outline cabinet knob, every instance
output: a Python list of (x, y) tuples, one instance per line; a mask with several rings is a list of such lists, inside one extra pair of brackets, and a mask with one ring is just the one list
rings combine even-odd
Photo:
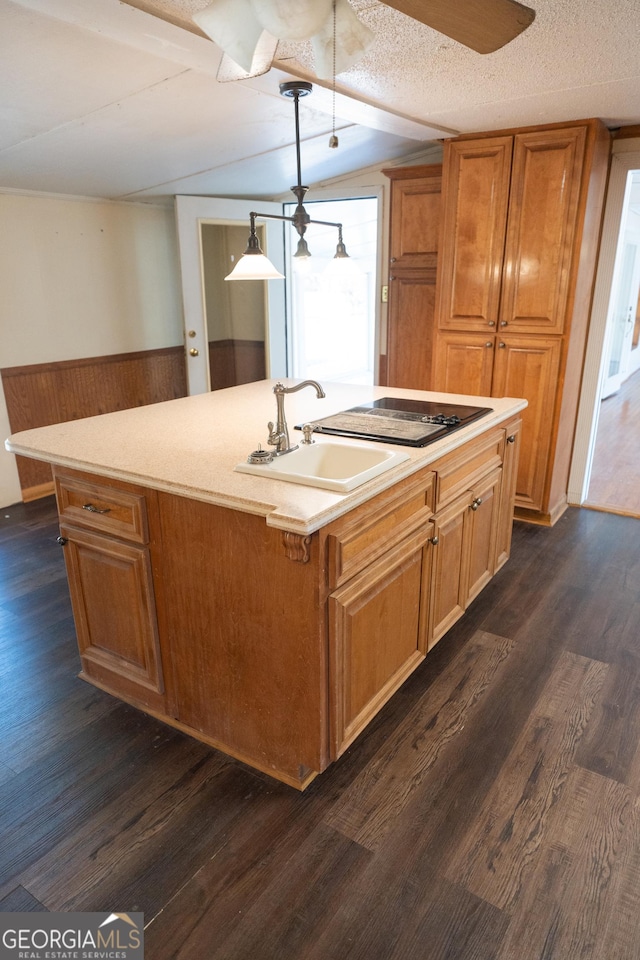
[(428, 542), (430, 542), (433, 546), (437, 546), (439, 542), (439, 538), (437, 535), (431, 538), (430, 538)]
[(488, 341), (485, 343), (485, 347), (488, 348), (492, 348), (493, 344), (493, 342), (492, 341)]
[(474, 499), (470, 505), (471, 510), (476, 511), (483, 501), (482, 498), (479, 497)]
[(501, 328), (502, 327), (504, 327), (508, 326), (508, 322), (507, 320), (502, 320), (500, 323)]
[(68, 543), (68, 539), (62, 536), (57, 536), (56, 541), (60, 546), (64, 546)]
[(491, 327), (495, 327), (495, 320), (489, 320), (488, 323), (489, 326)]
[(190, 356), (195, 357), (199, 356), (199, 350), (196, 348), (191, 348), (189, 351)]
[(511, 435), (507, 438), (507, 442), (511, 444), (515, 443), (515, 439), (516, 439), (515, 435)]
[(90, 503), (86, 503), (88, 504), (83, 504), (82, 509), (92, 513), (99, 514), (105, 514), (109, 512), (111, 508), (99, 508), (94, 505)]
[(501, 341), (499, 343), (499, 347), (500, 349), (504, 349), (506, 346), (505, 342)]
[(390, 260), (391, 263), (395, 263), (396, 262), (396, 258), (395, 257), (391, 257)]

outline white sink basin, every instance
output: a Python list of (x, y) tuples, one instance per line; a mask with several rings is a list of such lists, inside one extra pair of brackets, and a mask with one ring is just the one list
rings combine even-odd
[(301, 446), (293, 452), (274, 458), (272, 462), (265, 464), (240, 463), (234, 469), (238, 472), (303, 484), (339, 492), (347, 492), (410, 458), (407, 453), (381, 449), (362, 444), (340, 443), (328, 441), (319, 441), (307, 446)]

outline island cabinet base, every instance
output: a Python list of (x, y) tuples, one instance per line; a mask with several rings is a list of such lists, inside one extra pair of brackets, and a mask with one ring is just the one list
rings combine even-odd
[(270, 528), (263, 517), (56, 466), (55, 477), (63, 540), (84, 679), (257, 769), (301, 790), (346, 750), (509, 556), (519, 419), (491, 429), (308, 536)]

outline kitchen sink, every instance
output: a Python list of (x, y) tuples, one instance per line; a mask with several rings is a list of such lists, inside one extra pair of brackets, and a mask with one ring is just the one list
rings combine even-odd
[(299, 448), (267, 463), (240, 463), (234, 469), (238, 472), (308, 485), (342, 493), (347, 492), (403, 462), (409, 459), (408, 453), (387, 450), (381, 450), (362, 444), (342, 443), (319, 441)]

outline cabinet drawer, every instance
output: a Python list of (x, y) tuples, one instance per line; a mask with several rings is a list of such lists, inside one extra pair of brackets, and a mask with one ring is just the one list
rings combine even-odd
[(329, 587), (332, 589), (344, 583), (367, 565), (375, 560), (409, 534), (423, 526), (427, 529), (433, 510), (433, 492), (434, 474), (429, 472), (406, 486), (391, 499), (386, 493), (355, 510), (328, 530)]
[(473, 488), (474, 484), (489, 471), (501, 466), (503, 458), (505, 433), (503, 429), (496, 429), (464, 446), (460, 451), (449, 455), (434, 464), (434, 468), (437, 473), (436, 494), (436, 511), (457, 497), (462, 491)]
[(56, 473), (56, 491), (60, 519), (87, 528), (109, 534), (137, 543), (146, 543), (148, 539), (148, 526), (145, 500), (143, 496), (117, 488), (78, 478)]

